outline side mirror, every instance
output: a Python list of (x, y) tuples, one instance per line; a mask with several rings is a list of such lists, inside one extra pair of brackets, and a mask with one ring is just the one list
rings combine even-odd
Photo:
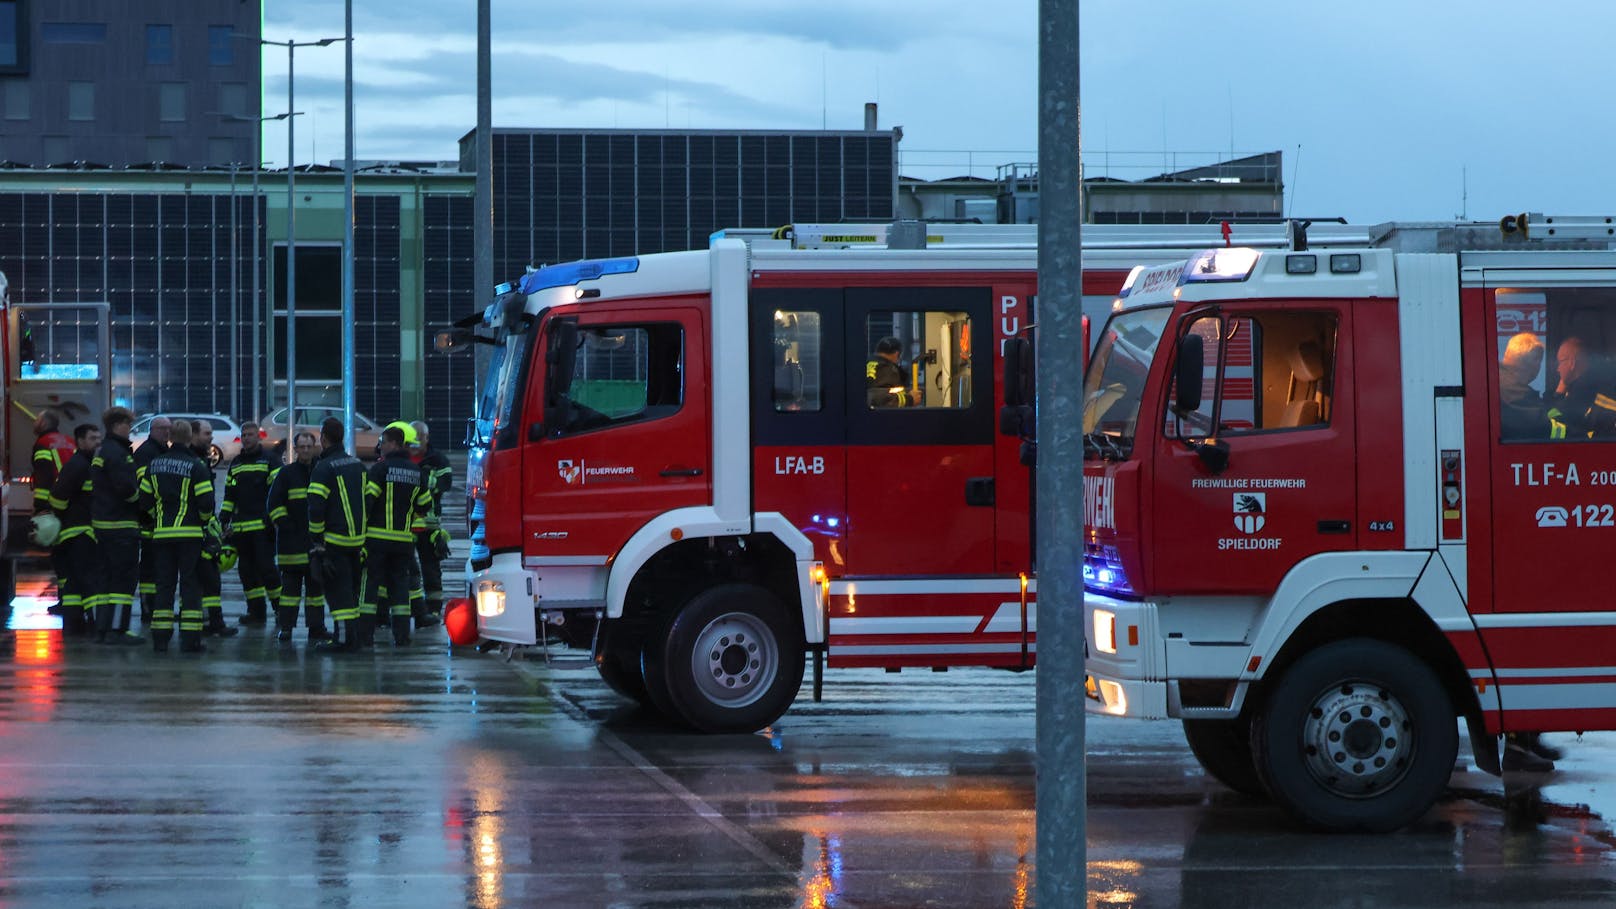
[(1010, 338), (1004, 343), (1003, 360), (1003, 380), (1005, 405), (1012, 407), (1030, 405), (1033, 399), (1032, 350), (1031, 344), (1026, 338)]
[(1194, 451), (1213, 474), (1221, 473), (1228, 465), (1230, 458), (1230, 451), (1227, 443), (1219, 438), (1202, 439), (1194, 444)]
[(546, 361), (543, 424), (548, 427), (560, 427), (566, 425), (566, 411), (575, 362), (578, 343), (578, 327), (576, 321), (568, 319), (554, 322), (550, 331), (550, 342), (546, 355)]
[(1187, 334), (1179, 340), (1175, 377), (1176, 392), (1173, 408), (1178, 414), (1184, 414), (1197, 410), (1201, 404), (1201, 393), (1204, 374), (1204, 339), (1198, 334)]
[(450, 353), (465, 349), (473, 343), (473, 335), (470, 330), (458, 328), (436, 332), (434, 340), (434, 350), (441, 353)]

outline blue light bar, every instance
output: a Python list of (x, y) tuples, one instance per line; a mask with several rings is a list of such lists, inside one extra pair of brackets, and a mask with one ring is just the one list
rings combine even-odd
[(519, 283), (521, 293), (530, 294), (548, 288), (576, 285), (581, 281), (596, 279), (606, 275), (635, 273), (638, 268), (638, 257), (625, 257), (613, 259), (586, 260), (545, 267), (524, 276)]
[(1206, 250), (1191, 260), (1185, 269), (1181, 280), (1181, 284), (1227, 282), (1239, 282), (1247, 280), (1253, 271), (1260, 256), (1259, 252), (1250, 248), (1232, 247)]

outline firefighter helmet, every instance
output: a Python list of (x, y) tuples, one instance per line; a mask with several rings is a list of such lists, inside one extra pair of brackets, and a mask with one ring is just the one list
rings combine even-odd
[(237, 548), (232, 544), (227, 543), (221, 549), (218, 558), (218, 567), (221, 572), (227, 572), (231, 570), (236, 566), (239, 556)]
[(60, 536), (60, 521), (54, 514), (44, 513), (33, 517), (29, 539), (36, 545), (46, 548), (54, 546)]
[(386, 429), (398, 428), (403, 435), (406, 446), (414, 446), (418, 444), (416, 432), (409, 422), (398, 420), (387, 424)]

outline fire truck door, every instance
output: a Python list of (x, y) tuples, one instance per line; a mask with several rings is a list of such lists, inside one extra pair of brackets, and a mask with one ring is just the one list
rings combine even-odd
[[(1155, 538), (1145, 570), (1151, 574), (1151, 591), (1162, 593), (1271, 594), (1288, 571), (1312, 554), (1357, 548), (1358, 531), (1350, 309), (1343, 303), (1262, 303), (1191, 319), (1185, 330), (1202, 336), (1206, 363), (1200, 408), (1180, 416), (1172, 412), (1173, 388), (1153, 413), (1161, 428), (1154, 442), (1152, 513), (1146, 527)], [(1190, 445), (1214, 433), (1227, 447), (1227, 468), (1216, 470)]]
[[(1486, 429), (1491, 464), (1473, 455), (1463, 465), (1473, 488), (1484, 470), (1491, 515), (1462, 514), (1474, 529), (1478, 518), (1490, 518), (1490, 558), (1470, 558), (1471, 596), (1477, 611), (1486, 611), (1488, 574), (1492, 584), (1491, 608), (1501, 613), (1616, 612), (1608, 556), (1616, 547), (1616, 343), (1616, 271), (1587, 269), (1532, 272), (1522, 269), (1500, 279), (1487, 272), (1485, 336), (1490, 340), (1479, 356), (1467, 356), (1466, 365), (1489, 390), (1487, 411), (1471, 410), (1466, 415)], [(1489, 626), (1488, 645), (1500, 665), (1543, 666), (1543, 649), (1529, 655), (1532, 645), (1554, 651), (1556, 660), (1610, 665), (1611, 623), (1578, 620), (1523, 632), (1522, 626)], [(1472, 510), (1481, 504), (1473, 496), (1443, 515), (1450, 518), (1465, 504)], [(1439, 524), (1444, 533), (1464, 525), (1446, 519)]]
[[(524, 452), (524, 555), (536, 558), (607, 559), (652, 517), (676, 508), (711, 503), (711, 459), (705, 312), (697, 307), (670, 305), (665, 308), (638, 307), (631, 311), (584, 310), (574, 316), (577, 332), (567, 395), (564, 401), (546, 400), (549, 374), (532, 381), (523, 416), (528, 442)], [(552, 372), (560, 319), (552, 316), (546, 323), (533, 369)]]
[(977, 365), (975, 352), (990, 352), (989, 288), (929, 287), (846, 288), (844, 350), (848, 533), (847, 575), (987, 575), (995, 572), (995, 417), (991, 355)]

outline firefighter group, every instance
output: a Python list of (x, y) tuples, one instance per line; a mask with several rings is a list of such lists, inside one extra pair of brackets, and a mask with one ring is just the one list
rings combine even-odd
[[(373, 649), (378, 627), (390, 632), (395, 647), (410, 644), (412, 630), (439, 624), (442, 605), (441, 561), (448, 556), (448, 533), (440, 525), (442, 495), (451, 487), (448, 459), (431, 447), (425, 423), (393, 422), (382, 431), (376, 463), (368, 467), (343, 448), (343, 421), (327, 418), (318, 432), (296, 432), (290, 459), (265, 447), (257, 423), (243, 422), (241, 452), (225, 469), (222, 491), (207, 458), (213, 443), (209, 421), (156, 417), (146, 440), (135, 449), (129, 439), (135, 416), (124, 407), (111, 407), (102, 416), (102, 425), (78, 424), (67, 437), (53, 412), (38, 417), (33, 458), (35, 543), (49, 547), (58, 583), (60, 612), (66, 634), (108, 645), (143, 645), (148, 638), (155, 652), (167, 653), (178, 629), (179, 651), (204, 653), (204, 637), (238, 634), (223, 616), (222, 573), (238, 569), (246, 603), (241, 626), (266, 626), (272, 610), (279, 642), (290, 647), (301, 610), (310, 648), (337, 653)], [(136, 600), (146, 636), (132, 631)]]

